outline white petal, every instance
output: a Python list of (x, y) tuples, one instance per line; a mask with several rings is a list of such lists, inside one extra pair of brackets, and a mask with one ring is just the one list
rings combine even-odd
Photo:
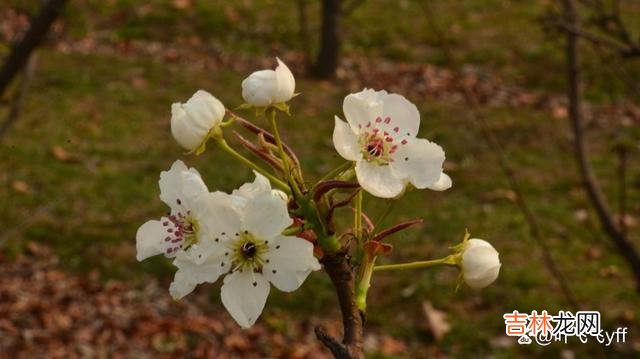
[(404, 190), (404, 184), (402, 180), (394, 175), (389, 165), (384, 166), (373, 164), (363, 160), (357, 162), (355, 168), (358, 181), (362, 188), (376, 197), (387, 198), (392, 198), (398, 196)]
[(269, 241), (269, 251), (264, 257), (269, 261), (263, 265), (263, 273), (265, 277), (279, 289), (282, 291), (289, 292), (296, 290), (304, 281), (311, 271), (318, 270), (322, 267), (314, 256), (313, 251), (313, 244), (301, 238), (295, 237), (290, 237), (280, 236)]
[(162, 254), (164, 251), (163, 243), (167, 233), (162, 225), (161, 221), (151, 219), (138, 228), (136, 235), (136, 247), (137, 253), (136, 258), (139, 262), (154, 255)]
[(246, 199), (250, 199), (254, 197), (259, 194), (271, 191), (271, 186), (269, 180), (264, 176), (258, 172), (254, 171), (255, 179), (253, 182), (243, 184), (239, 189), (233, 190), (232, 195), (240, 196)]
[(225, 113), (224, 105), (215, 97), (208, 92), (203, 90), (198, 90), (183, 106), (194, 126), (199, 126), (208, 130), (217, 125), (221, 122)]
[(446, 174), (443, 171), (440, 175), (439, 179), (433, 184), (426, 187), (428, 188), (435, 191), (443, 191), (448, 189), (452, 187), (452, 181), (450, 177)]
[(462, 259), (463, 276), (464, 280), (470, 287), (478, 289), (486, 287), (497, 279), (501, 265), (499, 258), (499, 254), (490, 243), (480, 239), (470, 239), (466, 244), (463, 254)]
[(206, 282), (213, 283), (223, 274), (230, 270), (231, 261), (229, 258), (230, 254), (225, 256), (224, 253), (228, 253), (228, 249), (219, 245), (217, 251), (200, 264), (194, 263), (189, 255), (183, 252), (179, 252), (173, 263), (178, 268), (173, 281), (170, 286), (170, 294), (176, 300), (180, 299), (193, 291), (197, 285)]
[(182, 104), (178, 103), (173, 103), (171, 109), (171, 132), (175, 140), (184, 148), (188, 150), (192, 150), (198, 147), (202, 143), (208, 132), (209, 129), (197, 126), (193, 126), (190, 122), (189, 117), (184, 109)]
[(203, 90), (198, 90), (185, 104), (175, 103), (172, 106), (171, 130), (174, 137), (179, 144), (189, 150), (192, 150), (202, 143), (213, 127), (217, 126), (222, 120), (225, 114), (225, 110), (224, 106), (219, 100), (209, 93)]
[(391, 120), (389, 124), (389, 128), (399, 127), (401, 136), (414, 137), (417, 135), (420, 123), (420, 115), (416, 106), (401, 95), (395, 94), (385, 94), (381, 96), (383, 103), (383, 119), (390, 118)]
[(366, 89), (358, 93), (347, 95), (343, 102), (343, 110), (346, 119), (352, 129), (356, 134), (360, 134), (359, 125), (364, 128), (368, 122), (374, 122), (376, 118), (382, 115), (383, 105), (378, 96), (383, 93), (382, 91), (376, 92), (370, 89)]
[(403, 178), (408, 179), (416, 188), (423, 189), (436, 183), (440, 178), (442, 171), (442, 167), (445, 157), (444, 152), (440, 146), (425, 139), (409, 139), (406, 145), (400, 145), (397, 150), (393, 155), (394, 160), (390, 165), (397, 176)]
[(278, 89), (278, 85), (276, 73), (274, 70), (261, 70), (253, 73), (242, 82), (242, 95), (245, 101), (249, 104), (260, 107), (261, 106), (267, 106), (273, 103), (274, 96)]
[(222, 303), (230, 314), (239, 325), (244, 328), (248, 328), (252, 326), (263, 311), (270, 288), (269, 283), (262, 274), (244, 270), (243, 272), (236, 271), (228, 275), (224, 278), (224, 283), (221, 289), (221, 295)]
[(295, 90), (295, 79), (293, 75), (287, 66), (277, 57), (278, 66), (275, 70), (277, 80), (278, 88), (273, 100), (276, 103), (286, 102), (292, 98)]
[(197, 172), (189, 170), (182, 161), (178, 160), (173, 163), (169, 171), (161, 171), (159, 183), (160, 189), (160, 199), (175, 211), (179, 211), (184, 207), (178, 204), (178, 198), (183, 205), (188, 206), (188, 202), (194, 199), (198, 195), (209, 191)]
[(193, 214), (196, 218), (203, 236), (202, 240), (207, 240), (217, 243), (221, 243), (240, 230), (241, 216), (234, 207), (233, 196), (223, 192), (218, 191), (201, 195), (195, 203)]
[(335, 125), (333, 135), (333, 140), (334, 146), (339, 154), (344, 158), (351, 161), (356, 161), (361, 158), (361, 154), (357, 136), (346, 122), (342, 121), (336, 115), (335, 120)]
[(286, 202), (282, 198), (275, 194), (270, 192), (260, 194), (248, 201), (243, 211), (242, 226), (242, 230), (247, 230), (262, 240), (267, 240), (280, 234), (285, 229), (291, 225), (293, 221), (289, 216)]

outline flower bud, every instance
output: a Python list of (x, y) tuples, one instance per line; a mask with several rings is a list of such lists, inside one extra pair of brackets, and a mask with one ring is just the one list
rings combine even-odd
[(291, 99), (294, 95), (295, 85), (295, 80), (293, 75), (287, 66), (277, 57), (278, 67), (274, 70), (262, 70), (254, 72), (242, 82), (242, 95), (245, 101), (250, 105), (257, 107), (264, 107), (276, 104), (284, 103)]
[(501, 265), (499, 258), (499, 254), (490, 243), (481, 239), (469, 239), (465, 244), (462, 254), (462, 260), (461, 264), (464, 281), (471, 287), (477, 289), (486, 287), (497, 279)]
[(220, 124), (224, 117), (225, 113), (225, 107), (218, 99), (207, 92), (203, 90), (198, 90), (185, 104), (177, 103), (172, 104), (171, 132), (178, 143), (187, 150), (192, 151), (196, 150), (201, 147), (208, 137), (211, 130)]

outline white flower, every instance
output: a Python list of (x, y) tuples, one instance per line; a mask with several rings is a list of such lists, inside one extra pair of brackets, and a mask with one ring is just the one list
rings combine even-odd
[(469, 239), (465, 244), (462, 255), (462, 260), (461, 264), (462, 268), (464, 281), (471, 287), (477, 289), (486, 287), (492, 283), (497, 279), (501, 265), (499, 258), (499, 254), (490, 243), (481, 239)]
[(221, 291), (222, 303), (239, 325), (245, 328), (252, 326), (263, 310), (270, 288), (270, 283), (280, 290), (288, 292), (295, 290), (301, 285), (311, 271), (320, 269), (320, 265), (313, 254), (313, 245), (304, 239), (281, 235), (282, 231), (291, 225), (293, 221), (288, 214), (286, 199), (280, 191), (272, 190), (268, 180), (256, 172), (256, 180), (252, 183), (244, 185), (230, 195), (224, 198), (214, 194), (208, 195), (202, 215), (207, 218), (208, 233), (213, 239), (212, 249), (206, 259), (200, 263), (195, 263), (191, 260), (182, 260), (183, 255), (179, 254), (174, 263), (179, 269), (170, 290), (173, 297), (178, 299), (192, 291), (196, 284), (203, 282), (210, 282), (213, 278), (226, 273)]
[(257, 107), (263, 107), (275, 104), (285, 103), (294, 96), (295, 84), (295, 80), (293, 75), (287, 66), (277, 57), (278, 65), (275, 70), (262, 70), (254, 72), (242, 82), (242, 95), (247, 104)]
[(336, 116), (333, 143), (338, 153), (347, 160), (356, 162), (355, 168), (358, 181), (363, 189), (375, 196), (385, 198), (392, 198), (401, 194), (408, 182), (420, 189), (429, 188), (435, 190), (445, 190), (451, 186), (451, 179), (441, 170), (445, 157), (444, 152), (440, 146), (425, 139), (416, 138), (420, 123), (420, 115), (415, 105), (400, 95), (366, 89), (358, 93), (349, 95), (344, 99), (343, 108), (347, 124)]
[(200, 198), (209, 192), (196, 169), (186, 167), (183, 162), (178, 160), (174, 162), (170, 170), (161, 172), (159, 183), (161, 193), (159, 198), (170, 207), (170, 213), (159, 220), (151, 220), (143, 224), (138, 230), (136, 236), (137, 260), (141, 261), (149, 257), (163, 253), (168, 257), (174, 257), (180, 253), (184, 252), (192, 256), (202, 255), (207, 249), (204, 238), (206, 233), (201, 229), (206, 219), (199, 215), (204, 204)]
[(225, 107), (218, 99), (209, 93), (203, 90), (198, 90), (185, 104), (173, 103), (171, 109), (172, 113), (171, 124), (171, 130), (174, 137), (181, 146), (190, 151), (198, 149), (206, 140), (211, 130), (220, 124), (224, 117), (225, 113)]

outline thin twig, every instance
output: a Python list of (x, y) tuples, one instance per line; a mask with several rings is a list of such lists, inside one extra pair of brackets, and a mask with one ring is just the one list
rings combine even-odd
[(48, 0), (42, 7), (37, 17), (33, 19), (28, 30), (24, 36), (13, 48), (0, 70), (0, 98), (13, 79), (22, 69), (26, 64), (31, 54), (34, 50), (45, 38), (53, 22), (57, 19), (65, 4), (66, 0)]
[(626, 220), (627, 206), (627, 188), (626, 183), (627, 155), (627, 150), (626, 146), (622, 145), (617, 149), (618, 155), (618, 168), (619, 190), (619, 227), (622, 234), (626, 236), (627, 232)]
[[(640, 291), (640, 257), (633, 245), (620, 230), (610, 210), (606, 199), (599, 183), (590, 165), (584, 138), (583, 117), (581, 107), (581, 94), (578, 43), (579, 36), (571, 31), (566, 31), (567, 42), (566, 46), (567, 70), (568, 83), (569, 113), (574, 136), (574, 152), (580, 169), (583, 185), (605, 231), (617, 247), (619, 252), (630, 266), (635, 278), (637, 290)], [(566, 20), (569, 24), (577, 27), (578, 19), (574, 0), (562, 0), (564, 8)]]
[(344, 17), (348, 17), (350, 15), (367, 0), (352, 0), (349, 2), (344, 4), (342, 12), (344, 16)]
[(514, 193), (517, 206), (526, 221), (534, 241), (540, 248), (545, 265), (557, 282), (568, 304), (574, 309), (579, 309), (579, 304), (565, 277), (558, 266), (551, 253), (551, 251), (541, 230), (537, 219), (529, 207), (516, 176), (506, 159), (503, 148), (499, 141), (494, 134), (488, 127), (482, 117), (478, 115), (478, 101), (470, 89), (464, 86), (465, 94), (465, 98), (471, 111), (469, 114), (480, 129), (483, 137), (496, 158), (500, 168), (507, 179), (510, 188)]
[(29, 84), (34, 75), (37, 61), (36, 53), (33, 53), (30, 57), (25, 68), (24, 68), (19, 88), (15, 94), (12, 100), (10, 109), (6, 119), (0, 126), (0, 143), (4, 136), (9, 129), (18, 119), (21, 113), (23, 102), (27, 92)]
[(373, 237), (372, 241), (381, 241), (385, 238), (397, 232), (405, 229), (409, 227), (423, 223), (424, 219), (415, 219), (400, 223), (381, 231)]
[(326, 334), (321, 327), (316, 327), (315, 331), (318, 338), (332, 353), (336, 358), (343, 359), (359, 359), (364, 358), (363, 349), (363, 315), (357, 307), (355, 300), (355, 277), (347, 259), (346, 253), (341, 252), (330, 255), (325, 255), (321, 260), (325, 270), (329, 276), (336, 290), (342, 315), (343, 329), (343, 339), (340, 346), (338, 341)]
[[(268, 142), (275, 145), (276, 143), (275, 136), (268, 131), (256, 125), (232, 112), (228, 110), (226, 111), (239, 123), (244, 127), (255, 134), (258, 135), (262, 134), (266, 140)], [(297, 168), (300, 168), (300, 164), (299, 160), (292, 149), (284, 142), (282, 144), (285, 151), (290, 159), (295, 163)]]
[(278, 171), (283, 172), (283, 168), (281, 163), (278, 159), (262, 150), (256, 145), (242, 136), (236, 131), (232, 131), (240, 143), (248, 150), (269, 164), (273, 169)]

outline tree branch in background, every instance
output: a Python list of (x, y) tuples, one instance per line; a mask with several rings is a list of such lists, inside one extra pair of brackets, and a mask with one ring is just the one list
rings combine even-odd
[[(471, 115), (480, 128), (483, 137), (492, 151), (503, 173), (507, 179), (511, 190), (514, 192), (517, 205), (529, 227), (530, 232), (536, 243), (540, 246), (545, 264), (548, 269), (557, 282), (568, 304), (575, 310), (579, 310), (579, 304), (565, 277), (554, 260), (549, 247), (546, 242), (546, 238), (542, 234), (540, 227), (536, 218), (527, 203), (519, 184), (513, 171), (507, 162), (502, 145), (486, 125), (483, 118), (477, 115), (478, 101), (476, 97), (470, 89), (465, 87), (465, 99), (468, 105), (472, 110)], [(424, 2), (420, 2), (425, 16), (436, 36), (438, 36), (440, 44), (443, 48), (446, 57), (449, 62), (453, 62), (453, 57), (450, 50), (448, 39), (443, 31), (437, 26), (433, 12), (430, 7), (429, 0), (425, 0)]]
[(618, 174), (619, 184), (618, 182), (619, 190), (619, 214), (619, 227), (622, 235), (626, 236), (627, 234), (626, 222), (627, 212), (627, 188), (626, 181), (627, 159), (628, 151), (627, 147), (623, 144), (617, 146), (616, 151), (618, 155)]
[(314, 74), (318, 77), (324, 79), (328, 79), (333, 77), (338, 66), (341, 43), (340, 30), (340, 26), (342, 14), (341, 5), (341, 0), (322, 0), (322, 19), (321, 32), (320, 47), (314, 68)]
[(309, 29), (309, 22), (307, 14), (308, 6), (308, 0), (297, 0), (296, 3), (297, 7), (298, 17), (299, 35), (300, 45), (304, 53), (305, 68), (307, 71), (310, 69), (313, 55), (312, 53), (310, 32)]
[(441, 48), (443, 52), (445, 59), (449, 65), (455, 64), (453, 55), (451, 49), (451, 43), (448, 36), (446, 31), (444, 31), (438, 26), (437, 21), (437, 17), (434, 12), (431, 6), (431, 0), (425, 0), (418, 2), (421, 7), (427, 23), (433, 33), (436, 37), (438, 43), (437, 46)]
[(560, 21), (556, 21), (552, 24), (565, 32), (569, 32), (586, 40), (597, 46), (605, 47), (617, 53), (623, 57), (631, 57), (640, 56), (640, 45), (632, 42), (628, 43), (621, 42), (617, 39), (603, 36), (580, 27)]
[(514, 172), (511, 168), (506, 159), (503, 148), (499, 141), (493, 133), (488, 127), (482, 117), (478, 115), (478, 101), (471, 89), (464, 87), (465, 97), (468, 106), (471, 110), (470, 115), (474, 121), (479, 127), (483, 137), (496, 158), (499, 166), (507, 179), (510, 188), (515, 195), (516, 204), (528, 225), (531, 236), (534, 238), (534, 242), (540, 247), (545, 265), (551, 274), (555, 279), (568, 304), (575, 310), (581, 309), (579, 304), (565, 277), (552, 256), (551, 251), (541, 230), (537, 219), (529, 207), (525, 198), (522, 190)]
[(45, 38), (52, 24), (58, 17), (66, 1), (67, 0), (48, 0), (43, 6), (37, 17), (33, 19), (28, 31), (24, 36), (14, 47), (0, 70), (0, 98), (8, 86), (14, 78), (24, 67), (33, 51)]
[(366, 0), (352, 0), (348, 2), (345, 2), (342, 11), (343, 16), (346, 17), (352, 14), (359, 6), (363, 4)]
[(0, 126), (0, 144), (4, 136), (11, 126), (16, 122), (20, 115), (22, 108), (24, 98), (27, 92), (28, 86), (35, 72), (37, 59), (36, 52), (30, 56), (26, 67), (23, 71), (20, 85), (17, 91), (14, 95), (11, 101), (9, 112), (5, 121)]
[[(578, 44), (579, 35), (571, 31), (566, 31), (566, 60), (568, 85), (567, 92), (569, 100), (569, 115), (574, 136), (574, 149), (584, 187), (602, 225), (604, 230), (614, 243), (620, 253), (630, 266), (636, 282), (637, 291), (640, 291), (640, 257), (630, 241), (618, 227), (608, 205), (605, 197), (590, 165), (584, 141), (583, 116), (581, 109), (581, 101), (580, 76)], [(566, 21), (570, 25), (575, 28), (579, 27), (579, 22), (574, 0), (562, 0)]]
[(580, 0), (586, 10), (591, 14), (589, 23), (579, 27), (578, 23), (569, 23), (564, 16), (556, 14), (549, 16), (546, 20), (552, 26), (565, 32), (570, 32), (577, 36), (582, 38), (596, 46), (607, 48), (624, 58), (629, 58), (640, 57), (640, 38), (634, 40), (632, 33), (622, 19), (620, 2), (616, 0), (612, 1), (609, 10), (603, 1), (599, 0)]

